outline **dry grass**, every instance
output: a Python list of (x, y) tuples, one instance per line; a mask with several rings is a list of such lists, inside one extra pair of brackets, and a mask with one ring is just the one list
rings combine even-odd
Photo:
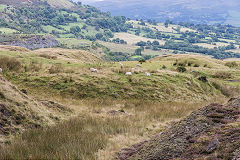
[(220, 81), (212, 81), (212, 85), (224, 95), (228, 97), (232, 97), (239, 96), (239, 92), (240, 88), (238, 87), (228, 86), (219, 82)]
[(51, 57), (51, 59), (55, 59), (57, 58), (59, 60), (74, 62), (83, 63), (93, 63), (102, 62), (102, 60), (100, 58), (93, 54), (89, 52), (81, 50), (68, 49), (54, 48), (43, 48), (41, 49), (35, 50), (34, 53), (40, 56), (45, 58), (48, 57), (48, 58)]
[[(144, 38), (146, 37), (137, 36), (132, 34), (126, 33), (115, 33), (114, 36), (114, 38), (117, 38), (125, 40), (127, 43), (127, 44), (132, 45), (133, 45), (140, 41), (144, 41), (147, 42), (148, 40), (152, 42), (153, 41), (156, 39)], [(156, 40), (159, 41), (160, 44), (164, 44), (166, 42), (161, 40), (160, 40)]]
[(9, 71), (18, 71), (20, 70), (22, 65), (20, 61), (15, 58), (11, 57), (1, 57), (0, 60), (0, 66), (4, 71), (8, 70)]
[(27, 49), (22, 47), (15, 46), (1, 45), (0, 46), (0, 51), (15, 51), (24, 52), (28, 52), (31, 51)]
[(225, 66), (228, 66), (230, 68), (238, 67), (240, 65), (236, 62), (234, 61), (230, 62), (232, 61), (228, 62), (227, 63), (226, 61)]
[(15, 140), (11, 145), (7, 146), (1, 148), (0, 159), (90, 159), (95, 159), (95, 154), (98, 150), (103, 149), (106, 145), (108, 141), (109, 136), (124, 133), (129, 132), (130, 128), (129, 124), (125, 121), (115, 117), (105, 119), (87, 116), (78, 117), (59, 124), (53, 127), (48, 127), (40, 129), (27, 131), (20, 137)]
[(228, 71), (219, 71), (213, 74), (213, 78), (224, 79), (228, 79), (232, 78), (232, 73), (231, 73)]
[(46, 54), (41, 54), (38, 56), (48, 59), (57, 59), (57, 56), (53, 56)]
[(218, 42), (216, 42), (216, 45), (212, 44), (204, 43), (197, 43), (193, 44), (195, 45), (206, 48), (212, 49), (216, 47), (220, 47), (230, 45), (228, 43)]
[[(85, 106), (81, 114), (71, 119), (51, 127), (49, 127), (33, 130), (26, 131), (23, 135), (18, 137), (10, 145), (1, 146), (0, 151), (0, 159), (84, 159), (88, 160), (97, 159), (102, 160), (109, 159), (113, 159), (116, 152), (123, 148), (139, 142), (160, 132), (167, 128), (171, 122), (177, 121), (186, 116), (193, 111), (211, 102), (215, 102), (216, 98), (208, 102), (192, 103), (179, 102), (165, 103), (137, 100), (130, 100), (94, 99), (96, 100), (88, 100), (67, 102), (67, 106), (75, 106), (75, 110), (80, 110), (81, 106)], [(224, 102), (225, 98), (221, 98), (217, 101)], [(116, 111), (114, 115), (112, 111)]]
[(49, 73), (52, 74), (58, 73), (62, 73), (64, 69), (63, 68), (62, 64), (53, 64), (49, 70)]

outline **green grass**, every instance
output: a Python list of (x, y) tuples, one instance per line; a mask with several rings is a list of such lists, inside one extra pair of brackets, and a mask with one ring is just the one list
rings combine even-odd
[(49, 25), (45, 26), (42, 26), (44, 30), (48, 32), (49, 33), (50, 33), (54, 30), (60, 32), (60, 33), (63, 32), (64, 32), (64, 31)]
[(8, 34), (12, 34), (13, 33), (18, 31), (13, 29), (7, 28), (0, 28), (0, 32)]
[(85, 24), (81, 22), (77, 22), (75, 23), (70, 23), (67, 25), (61, 25), (59, 26), (65, 29), (65, 30), (70, 31), (70, 28), (75, 26), (79, 26), (80, 28)]
[(74, 46), (89, 46), (91, 43), (91, 41), (87, 40), (79, 40), (75, 38), (56, 38), (61, 44), (65, 44), (69, 47)]
[(1, 4), (0, 4), (0, 12), (4, 11), (4, 9), (8, 6)]
[(2, 147), (0, 153), (0, 159), (27, 159), (25, 158), (34, 159), (94, 159), (97, 157), (93, 154), (99, 150), (105, 148), (108, 141), (109, 136), (129, 132), (130, 128), (129, 124), (125, 121), (118, 118), (110, 118), (106, 119), (80, 115), (79, 118), (75, 118), (57, 125), (57, 126), (48, 127), (41, 129), (35, 130), (31, 130), (25, 133), (20, 137), (15, 140), (10, 146)]

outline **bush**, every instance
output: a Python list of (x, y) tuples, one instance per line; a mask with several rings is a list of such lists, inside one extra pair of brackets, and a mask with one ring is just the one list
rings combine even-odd
[(202, 76), (197, 79), (205, 83), (208, 82), (207, 77), (206, 76)]
[(208, 64), (204, 64), (204, 66), (202, 67), (208, 68)]
[(1, 57), (0, 60), (0, 67), (4, 70), (2, 71), (6, 70), (13, 71), (18, 71), (20, 70), (22, 66), (20, 61), (15, 58), (11, 57)]
[(139, 60), (140, 63), (143, 63), (147, 61), (144, 59)]
[(163, 64), (162, 69), (165, 69), (168, 68), (164, 65)]
[(194, 67), (200, 67), (200, 65), (198, 64), (194, 64), (193, 68)]
[(187, 71), (188, 70), (184, 67), (182, 66), (178, 66), (180, 67), (177, 67), (177, 71), (179, 72), (183, 72), (182, 73)]
[(187, 63), (185, 62), (180, 62), (176, 64), (179, 66), (185, 67)]

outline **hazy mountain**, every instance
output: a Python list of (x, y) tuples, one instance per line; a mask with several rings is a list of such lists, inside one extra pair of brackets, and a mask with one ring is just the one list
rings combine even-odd
[(221, 0), (200, 0), (202, 1), (196, 0), (150, 0), (146, 1), (140, 0), (83, 0), (84, 3), (93, 5), (99, 8), (104, 11), (110, 11), (114, 15), (124, 15), (131, 18), (142, 19), (155, 19), (161, 21), (168, 19), (170, 19), (178, 22), (183, 21), (193, 22), (198, 23), (222, 23), (236, 25), (240, 25), (240, 0), (227, 0), (229, 1)]

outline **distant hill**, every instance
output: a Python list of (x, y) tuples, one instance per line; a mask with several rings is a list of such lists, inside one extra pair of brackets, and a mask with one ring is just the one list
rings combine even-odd
[(0, 4), (3, 4), (17, 6), (29, 6), (33, 5), (38, 6), (39, 4), (43, 4), (46, 3), (53, 7), (58, 8), (63, 8), (70, 9), (75, 7), (74, 3), (71, 2), (67, 0), (0, 0)]
[(97, 1), (91, 0), (86, 0), (85, 3), (90, 4), (104, 11), (110, 11), (114, 15), (123, 15), (131, 18), (142, 19), (153, 19), (161, 21), (164, 21), (168, 19), (178, 22), (184, 21), (196, 23), (204, 23), (213, 24), (215, 23), (228, 24), (240, 26), (240, 11), (239, 13), (240, 5), (240, 1), (236, 0), (230, 0), (226, 1), (222, 0), (200, 0), (202, 1), (194, 0), (150, 0), (146, 1), (136, 0), (124, 0), (124, 4), (122, 0), (114, 0), (116, 1), (108, 0)]

